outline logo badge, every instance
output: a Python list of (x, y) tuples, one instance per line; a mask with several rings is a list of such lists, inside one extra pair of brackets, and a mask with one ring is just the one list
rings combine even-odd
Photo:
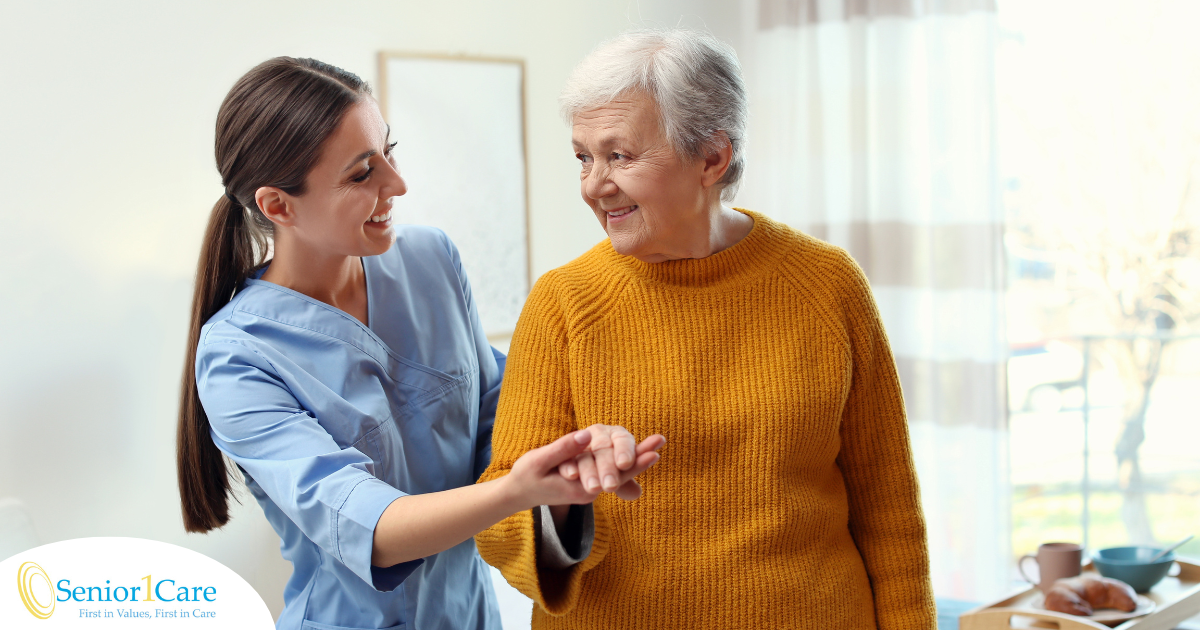
[[(41, 566), (33, 562), (25, 562), (18, 568), (18, 588), (21, 599), (25, 607), (36, 619), (48, 619), (54, 612), (56, 600), (51, 579)], [(39, 581), (44, 582), (47, 588), (47, 595), (48, 603), (42, 603), (34, 591), (34, 586)]]
[[(195, 551), (159, 541), (131, 538), (109, 537), (65, 540), (27, 550), (0, 561), (0, 599), (0, 630), (78, 627), (89, 629), (142, 627), (146, 630), (224, 630), (228, 628), (273, 630), (274, 624), (269, 609), (251, 585), (228, 567)], [(12, 577), (16, 572), (17, 588), (13, 590)]]

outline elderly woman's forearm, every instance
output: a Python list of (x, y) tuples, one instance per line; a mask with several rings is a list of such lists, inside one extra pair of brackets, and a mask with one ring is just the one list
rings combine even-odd
[(564, 535), (563, 534), (566, 522), (569, 515), (571, 505), (556, 505), (554, 506), (548, 506), (552, 516), (556, 531), (558, 532), (560, 537)]

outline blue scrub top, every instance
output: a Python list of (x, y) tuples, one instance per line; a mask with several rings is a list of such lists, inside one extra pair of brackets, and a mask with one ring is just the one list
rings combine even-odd
[(474, 483), (491, 460), (490, 440), (504, 359), (486, 340), (456, 248), (440, 230), (419, 226), (396, 226), (396, 243), (386, 254), (362, 259), (366, 276), (369, 327), (339, 309), (256, 277), (203, 327), (196, 362), (198, 388), (216, 445), (243, 470), (248, 487), (281, 539), (282, 554), (295, 567), (284, 593), (285, 606), (276, 627), (321, 630), (341, 628), (500, 629), (500, 617), (488, 570), (471, 539), (433, 556), (385, 569), (371, 566), (374, 527), (385, 508), (400, 496), (446, 490)]

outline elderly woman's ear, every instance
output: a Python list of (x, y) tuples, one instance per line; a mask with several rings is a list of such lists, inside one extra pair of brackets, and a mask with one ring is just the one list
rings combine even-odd
[(717, 131), (707, 150), (704, 160), (704, 168), (702, 178), (702, 185), (707, 188), (720, 182), (729, 168), (732, 158), (732, 144), (724, 131)]

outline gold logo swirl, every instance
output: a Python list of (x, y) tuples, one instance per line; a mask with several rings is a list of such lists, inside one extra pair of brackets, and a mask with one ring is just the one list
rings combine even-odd
[[(26, 608), (37, 619), (47, 619), (53, 614), (56, 601), (51, 580), (46, 572), (38, 564), (31, 562), (25, 562), (18, 568), (18, 588), (21, 599)], [(42, 604), (32, 590), (33, 582), (39, 578), (45, 582), (50, 591), (49, 604)]]

